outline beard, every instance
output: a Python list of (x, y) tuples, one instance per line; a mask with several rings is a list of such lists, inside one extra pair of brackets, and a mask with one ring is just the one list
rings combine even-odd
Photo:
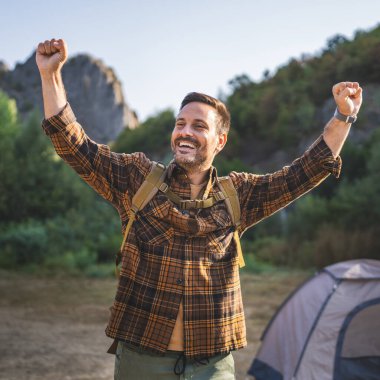
[(205, 161), (204, 157), (203, 157), (198, 154), (194, 156), (190, 157), (183, 157), (182, 155), (176, 154), (174, 151), (174, 159), (177, 164), (187, 171), (190, 172), (201, 170), (204, 165)]
[[(203, 169), (206, 163), (207, 159), (205, 152), (206, 148), (200, 148), (199, 143), (195, 139), (188, 137), (183, 138), (179, 138), (174, 141), (174, 145), (171, 146), (172, 150), (174, 159), (177, 164), (187, 171), (191, 172), (201, 170)], [(195, 145), (195, 154), (189, 154), (183, 155), (177, 152), (176, 147), (178, 150), (178, 145), (180, 141), (189, 141)]]

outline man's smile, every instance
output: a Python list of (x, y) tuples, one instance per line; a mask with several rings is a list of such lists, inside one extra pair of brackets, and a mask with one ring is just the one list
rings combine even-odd
[(178, 152), (182, 154), (191, 153), (195, 152), (196, 150), (199, 146), (199, 144), (195, 139), (191, 138), (180, 138), (176, 140), (175, 144)]

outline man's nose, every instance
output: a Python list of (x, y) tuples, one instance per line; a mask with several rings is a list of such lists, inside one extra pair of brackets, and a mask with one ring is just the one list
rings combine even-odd
[(181, 135), (186, 136), (191, 136), (193, 135), (193, 131), (191, 126), (190, 124), (186, 124), (181, 130)]

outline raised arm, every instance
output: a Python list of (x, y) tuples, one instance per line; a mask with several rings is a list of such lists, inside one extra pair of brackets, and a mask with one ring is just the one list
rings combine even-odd
[(52, 39), (39, 44), (36, 51), (36, 61), (41, 77), (45, 119), (47, 119), (59, 113), (65, 106), (67, 102), (66, 96), (61, 74), (61, 70), (68, 57), (68, 52), (66, 43), (61, 39), (58, 40)]
[(149, 171), (151, 166), (151, 161), (142, 153), (123, 154), (111, 152), (107, 145), (99, 144), (89, 138), (81, 126), (76, 120), (75, 116), (67, 100), (61, 74), (62, 68), (67, 59), (68, 54), (66, 42), (53, 39), (39, 44), (36, 53), (36, 62), (41, 76), (45, 118), (42, 124), (44, 131), (50, 138), (58, 155), (78, 173), (82, 179), (103, 197), (114, 205), (121, 212), (128, 207), (128, 202), (142, 182)]
[(338, 178), (341, 168), (341, 161), (339, 154), (346, 139), (351, 125), (350, 121), (341, 121), (346, 116), (356, 116), (359, 111), (362, 101), (362, 90), (357, 82), (343, 82), (333, 86), (333, 93), (337, 108), (341, 115), (335, 116), (327, 123), (322, 134), (302, 156), (275, 173), (260, 175), (244, 173), (230, 173), (241, 199), (242, 219), (241, 230), (244, 230), (281, 209), (322, 182), (330, 173)]
[[(362, 89), (357, 82), (342, 82), (333, 86), (332, 92), (336, 103), (339, 118), (343, 120), (343, 116), (356, 118), (362, 103)], [(334, 157), (338, 156), (348, 135), (352, 122), (340, 120), (336, 117), (334, 117), (326, 124), (323, 134), (324, 140), (331, 150)]]

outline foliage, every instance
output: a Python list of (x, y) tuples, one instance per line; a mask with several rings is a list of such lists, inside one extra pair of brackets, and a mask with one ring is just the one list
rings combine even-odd
[(275, 74), (271, 77), (267, 74), (261, 83), (255, 83), (245, 74), (236, 77), (230, 81), (231, 93), (226, 102), (232, 114), (232, 126), (238, 130), (240, 143), (255, 139), (270, 139), (284, 147), (290, 147), (320, 127), (315, 110), (320, 106), (330, 97), (332, 84), (352, 78), (364, 85), (368, 83), (380, 83), (380, 26), (369, 32), (357, 32), (352, 42), (340, 35), (332, 37), (319, 55), (313, 57), (309, 56), (303, 56), (299, 59), (292, 58), (288, 64), (279, 68)]
[[(7, 268), (26, 266), (52, 271), (63, 270), (73, 273), (78, 272), (93, 276), (109, 275), (112, 270), (112, 261), (121, 241), (120, 227), (116, 211), (89, 188), (53, 151), (51, 143), (41, 130), (39, 113), (33, 113), (25, 123), (18, 120), (16, 104), (0, 92), (0, 266)], [(273, 74), (266, 72), (261, 82), (254, 82), (244, 73), (229, 81), (231, 92), (225, 99), (231, 113), (232, 126), (227, 147), (216, 157), (215, 164), (222, 176), (233, 170), (250, 172), (254, 171), (251, 164), (272, 154), (280, 146), (285, 150), (295, 150), (299, 143), (320, 131), (321, 108), (330, 96), (331, 84), (352, 77), (363, 84), (380, 82), (380, 26), (369, 32), (358, 31), (351, 42), (341, 35), (333, 36), (318, 55), (292, 59)], [(358, 144), (348, 141), (342, 153), (344, 165), (341, 180), (330, 178), (319, 188), (270, 218), (255, 226), (244, 235), (243, 244), (249, 270), (266, 271), (274, 266), (321, 267), (336, 261), (362, 257), (379, 259), (380, 240), (380, 132), (375, 132), (366, 142)], [(134, 130), (125, 130), (113, 144), (112, 149), (121, 152), (142, 151), (153, 159), (167, 162), (171, 159), (170, 138), (175, 119), (173, 110), (167, 109), (152, 116)], [(364, 125), (367, 119), (359, 121)]]
[(112, 146), (112, 149), (117, 152), (122, 152), (129, 153), (137, 151), (141, 151), (156, 160), (168, 161), (164, 159), (170, 155), (170, 143), (171, 133), (175, 124), (174, 110), (168, 109), (158, 113), (155, 115), (150, 117), (138, 127), (134, 129), (125, 129)]
[(1, 181), (0, 224), (0, 266), (7, 268), (14, 268), (33, 265), (70, 271), (85, 271), (94, 264), (112, 261), (121, 241), (120, 228), (116, 212), (103, 200), (99, 197), (68, 167), (56, 155), (48, 138), (43, 134), (40, 124), (40, 116), (35, 112), (26, 123), (18, 123), (15, 103), (0, 92), (0, 148), (2, 153), (0, 168)]
[(28, 220), (26, 222), (11, 226), (1, 234), (0, 239), (1, 252), (0, 261), (1, 266), (8, 267), (15, 267), (31, 263), (41, 263), (43, 259), (45, 249), (47, 245), (47, 235), (45, 227), (39, 221)]
[(4, 215), (13, 206), (9, 204), (9, 199), (6, 197), (8, 192), (12, 193), (15, 189), (18, 176), (17, 171), (14, 166), (15, 154), (15, 147), (14, 149), (15, 140), (21, 130), (17, 118), (17, 110), (15, 100), (9, 100), (0, 90), (0, 150), (1, 154), (0, 165), (0, 215)]
[[(368, 258), (379, 259), (380, 244), (380, 134), (377, 130), (366, 145), (357, 147), (356, 157), (366, 157), (364, 168), (356, 178), (352, 174), (341, 183), (333, 197), (328, 198), (310, 194), (297, 201), (286, 222), (286, 229), (281, 233), (270, 234), (255, 240), (251, 248), (259, 260), (266, 261), (276, 265), (286, 265), (304, 267), (314, 266), (319, 268), (334, 262), (364, 257)], [(348, 151), (353, 152), (352, 145)]]

